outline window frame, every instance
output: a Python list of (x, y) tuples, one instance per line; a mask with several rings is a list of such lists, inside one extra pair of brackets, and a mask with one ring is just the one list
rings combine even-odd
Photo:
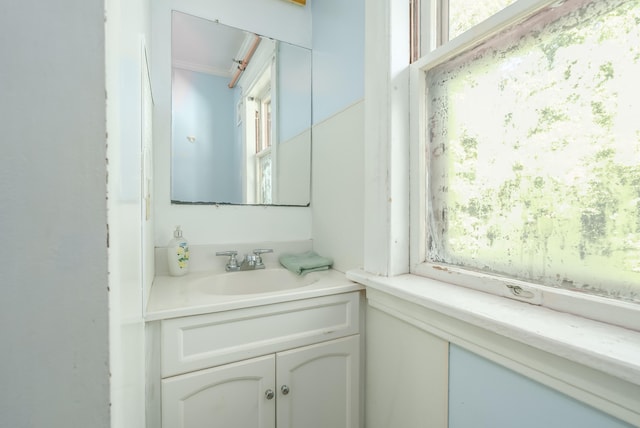
[(640, 327), (640, 305), (627, 302), (550, 287), (427, 261), (426, 249), (428, 240), (427, 214), (428, 206), (427, 202), (428, 188), (427, 160), (426, 77), (427, 71), (451, 59), (466, 50), (474, 47), (503, 30), (546, 8), (558, 4), (558, 0), (519, 0), (445, 44), (439, 45), (442, 26), (440, 22), (447, 0), (423, 0), (420, 16), (422, 30), (419, 44), (429, 50), (410, 65), (409, 88), (410, 117), (417, 120), (410, 120), (410, 226), (411, 224), (409, 273), (532, 304), (636, 330)]

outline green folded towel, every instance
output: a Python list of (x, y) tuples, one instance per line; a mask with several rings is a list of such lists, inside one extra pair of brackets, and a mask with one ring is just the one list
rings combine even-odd
[(323, 257), (312, 251), (299, 254), (282, 254), (279, 259), (282, 266), (294, 273), (301, 275), (316, 271), (327, 270), (333, 264), (333, 260), (331, 258)]

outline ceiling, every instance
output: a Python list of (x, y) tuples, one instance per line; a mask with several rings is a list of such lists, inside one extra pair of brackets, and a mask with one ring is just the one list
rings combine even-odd
[(234, 59), (242, 59), (252, 38), (252, 34), (229, 26), (190, 15), (175, 11), (172, 14), (172, 66), (226, 77), (231, 77), (237, 68), (238, 64), (233, 62)]

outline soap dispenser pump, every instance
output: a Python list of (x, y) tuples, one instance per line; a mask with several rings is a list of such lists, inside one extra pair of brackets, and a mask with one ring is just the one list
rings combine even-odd
[(174, 237), (170, 241), (167, 248), (168, 261), (169, 271), (172, 276), (182, 276), (188, 272), (189, 264), (189, 248), (187, 240), (182, 235), (182, 231), (180, 226), (177, 226), (173, 234)]

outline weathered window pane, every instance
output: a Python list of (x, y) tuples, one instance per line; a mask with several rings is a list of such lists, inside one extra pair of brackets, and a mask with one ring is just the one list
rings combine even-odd
[(492, 15), (503, 9), (517, 0), (449, 0), (449, 39), (452, 39), (475, 25), (483, 21)]
[(573, 1), (537, 16), (466, 54), (428, 71), (429, 193), (429, 225), (428, 256), (430, 260), (519, 278), (552, 286), (586, 290), (590, 292), (640, 302), (640, 1), (598, 1), (588, 2), (569, 14)]

